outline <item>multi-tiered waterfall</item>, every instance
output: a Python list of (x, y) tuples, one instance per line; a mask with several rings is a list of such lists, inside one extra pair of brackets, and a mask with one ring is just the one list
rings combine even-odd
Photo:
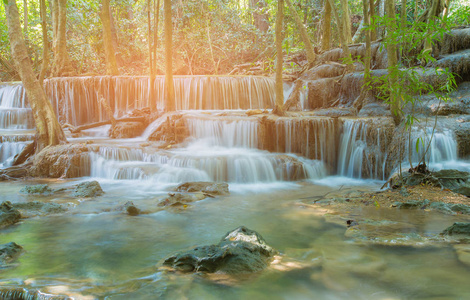
[(5, 83), (0, 85), (0, 166), (9, 166), (14, 156), (19, 153), (34, 136), (34, 123), (31, 110), (28, 105), (23, 87), (20, 83)]
[[(171, 184), (186, 181), (223, 181), (241, 183), (273, 182), (320, 178), (328, 174), (359, 178), (386, 179), (393, 164), (388, 154), (395, 127), (390, 117), (369, 117), (365, 118), (317, 116), (309, 112), (293, 113), (284, 117), (267, 114), (246, 115), (246, 110), (272, 108), (274, 100), (274, 80), (262, 77), (229, 77), (182, 76), (175, 77), (176, 109), (180, 110), (188, 135), (183, 147), (162, 149), (150, 143), (141, 146), (166, 120), (168, 115), (155, 120), (139, 138), (116, 141), (101, 139), (99, 143), (91, 146), (89, 155), (84, 157), (81, 174), (100, 178), (117, 179), (139, 179)], [(149, 98), (149, 79), (145, 77), (105, 77), (53, 78), (45, 81), (45, 89), (61, 122), (76, 126), (108, 119), (107, 111), (101, 103), (103, 98), (117, 117), (124, 116), (134, 109), (148, 107), (152, 100), (160, 110), (164, 107), (164, 78), (156, 78), (154, 100)], [(4, 167), (33, 139), (34, 129), (32, 116), (21, 83), (0, 85), (0, 127), (1, 135), (0, 162)], [(443, 167), (441, 163), (456, 161), (457, 154), (455, 138), (450, 130), (441, 130), (435, 133), (427, 153), (427, 158), (434, 166)], [(413, 146), (424, 131), (414, 130), (410, 139)], [(415, 164), (424, 151), (422, 146), (419, 153), (411, 151), (412, 160)], [(88, 134), (90, 138), (98, 133), (105, 135), (108, 128)]]

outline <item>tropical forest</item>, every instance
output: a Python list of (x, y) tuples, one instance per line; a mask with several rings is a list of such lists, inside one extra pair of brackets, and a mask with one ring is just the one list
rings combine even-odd
[(470, 0), (2, 0), (0, 7), (0, 300), (243, 299), (407, 300), (470, 299), (470, 59)]

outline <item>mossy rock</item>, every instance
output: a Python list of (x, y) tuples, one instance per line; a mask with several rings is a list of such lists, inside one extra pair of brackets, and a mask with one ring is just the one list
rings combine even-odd
[(88, 182), (83, 182), (77, 185), (73, 193), (72, 192), (72, 196), (79, 197), (94, 197), (103, 195), (104, 193), (100, 185), (97, 181), (86, 181)]
[(26, 194), (39, 195), (50, 195), (54, 193), (54, 190), (50, 188), (47, 184), (40, 184), (36, 185), (26, 186), (20, 190), (20, 193)]

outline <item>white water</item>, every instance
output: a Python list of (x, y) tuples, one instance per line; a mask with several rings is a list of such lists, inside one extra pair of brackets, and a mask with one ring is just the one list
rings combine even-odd
[(0, 167), (5, 167), (9, 166), (13, 160), (14, 156), (21, 152), (24, 147), (32, 140), (31, 129), (34, 129), (34, 122), (31, 110), (28, 106), (25, 93), (21, 83), (8, 83), (4, 84), (0, 84), (0, 129), (1, 133), (0, 138)]
[(389, 141), (386, 140), (383, 128), (370, 127), (370, 119), (343, 119), (343, 131), (340, 138), (337, 175), (355, 178), (374, 178), (384, 180), (386, 179), (385, 166), (387, 156), (386, 151)]

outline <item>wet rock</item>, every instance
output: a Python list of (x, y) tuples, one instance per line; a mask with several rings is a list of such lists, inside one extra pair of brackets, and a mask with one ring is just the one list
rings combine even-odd
[(171, 267), (179, 271), (186, 272), (202, 272), (211, 273), (218, 272), (230, 274), (240, 274), (257, 272), (266, 268), (271, 262), (276, 251), (266, 244), (265, 240), (258, 233), (243, 226), (241, 226), (227, 233), (217, 245), (213, 245), (198, 247), (188, 251), (178, 253), (168, 258), (164, 261), (163, 265)]
[(10, 263), (15, 260), (21, 255), (23, 251), (23, 247), (13, 242), (8, 243), (0, 245), (0, 266)]
[(77, 197), (92, 197), (99, 196), (104, 194), (104, 192), (101, 187), (97, 181), (86, 181), (88, 182), (84, 182), (77, 185), (73, 193), (72, 192), (72, 196)]
[(249, 116), (263, 114), (263, 111), (259, 109), (256, 109), (252, 110), (248, 110), (246, 113), (247, 116)]
[(206, 194), (199, 192), (197, 193), (168, 193), (169, 197), (166, 198), (160, 201), (158, 205), (160, 207), (185, 208), (186, 208), (188, 204), (194, 202), (205, 199), (206, 198)]
[(161, 124), (148, 138), (149, 141), (161, 141), (165, 142), (169, 144), (178, 144), (183, 142), (189, 135), (189, 131), (186, 125), (185, 120), (183, 114), (171, 114), (167, 116), (166, 121)]
[(123, 209), (124, 210), (126, 211), (128, 215), (132, 216), (136, 216), (140, 214), (141, 212), (141, 210), (136, 207), (132, 201), (129, 201), (124, 204)]
[(455, 222), (454, 224), (447, 228), (441, 233), (444, 235), (451, 235), (449, 236), (458, 235), (462, 235), (469, 236), (470, 238), (470, 223), (460, 222)]
[(13, 206), (10, 201), (6, 201), (1, 204), (0, 205), (0, 228), (4, 228), (5, 227), (16, 223), (20, 220), (21, 216), (20, 212), (16, 209)]
[(109, 136), (112, 138), (118, 139), (123, 138), (133, 138), (141, 135), (145, 129), (146, 125), (142, 122), (117, 122), (110, 130)]
[(429, 208), (435, 210), (445, 213), (452, 214), (470, 214), (470, 206), (464, 204), (456, 203), (455, 203), (434, 202), (430, 204)]
[(390, 117), (391, 113), (387, 106), (382, 103), (379, 103), (374, 102), (366, 104), (361, 108), (357, 116), (366, 117), (385, 116)]
[(199, 192), (207, 194), (212, 196), (219, 195), (226, 195), (230, 194), (227, 183), (205, 182), (188, 182), (183, 184), (182, 184), (175, 188), (174, 191), (181, 192)]
[(26, 194), (45, 195), (49, 195), (53, 194), (54, 190), (50, 188), (47, 184), (39, 184), (37, 185), (27, 186), (21, 189), (20, 192), (21, 193)]
[(65, 207), (59, 204), (50, 202), (32, 201), (31, 202), (17, 203), (13, 204), (14, 209), (18, 209), (23, 217), (30, 217), (38, 215), (58, 214), (68, 211)]
[(424, 200), (412, 200), (404, 202), (394, 202), (391, 207), (395, 207), (401, 209), (419, 208), (423, 209), (427, 207), (430, 203), (430, 201), (426, 199)]
[(58, 178), (62, 177), (69, 178), (78, 177), (89, 174), (82, 174), (82, 169), (81, 162), (87, 154), (88, 150), (87, 146), (80, 144), (64, 144), (66, 145), (50, 146), (45, 148), (34, 156), (33, 165), (30, 170), (30, 175), (37, 177), (43, 177)]
[(30, 290), (23, 288), (16, 288), (0, 287), (0, 299), (5, 300), (42, 300), (46, 299), (51, 300), (70, 300), (75, 299), (67, 296), (50, 295), (49, 292), (46, 297), (41, 291), (37, 290)]

